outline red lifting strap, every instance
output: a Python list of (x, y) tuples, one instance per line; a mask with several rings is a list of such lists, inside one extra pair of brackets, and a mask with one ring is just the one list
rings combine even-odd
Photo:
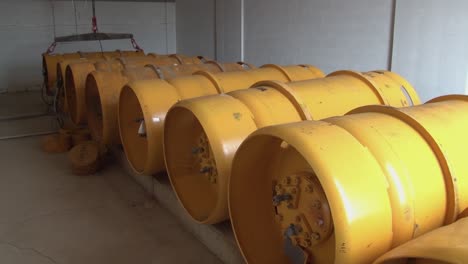
[(48, 48), (46, 52), (46, 54), (48, 54), (53, 53), (57, 44), (58, 43), (54, 41)]
[(143, 51), (143, 49), (139, 46), (134, 38), (131, 38), (131, 43), (133, 48), (139, 51)]
[(96, 16), (93, 16), (92, 19), (92, 30), (95, 34), (98, 30), (97, 24), (97, 20)]

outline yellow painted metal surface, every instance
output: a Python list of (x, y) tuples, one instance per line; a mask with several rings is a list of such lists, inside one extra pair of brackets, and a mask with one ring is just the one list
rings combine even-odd
[[(87, 122), (92, 133), (94, 139), (105, 145), (120, 144), (120, 137), (118, 123), (118, 109), (119, 97), (122, 87), (130, 81), (174, 78), (182, 76), (189, 75), (201, 70), (214, 73), (223, 71), (225, 67), (231, 70), (243, 70), (242, 65), (229, 63), (225, 64), (218, 64), (210, 63), (198, 64), (194, 63), (178, 65), (161, 65), (156, 61), (151, 63), (147, 63), (142, 67), (127, 68), (125, 71), (112, 69), (106, 70), (104, 67), (98, 66), (100, 70), (90, 73), (86, 81), (85, 89), (86, 99), (82, 105)], [(139, 124), (139, 121), (132, 120), (133, 123)], [(163, 98), (160, 94), (158, 98)]]
[[(172, 108), (166, 116), (164, 142), (164, 152), (168, 173), (175, 191), (183, 206), (197, 222), (212, 224), (228, 219), (227, 184), (230, 178), (232, 161), (238, 147), (249, 134), (262, 127), (306, 120), (317, 120), (333, 116), (343, 115), (357, 107), (371, 104), (403, 107), (421, 103), (413, 87), (396, 74), (382, 71), (362, 73), (350, 71), (340, 71), (330, 74), (325, 78), (295, 82), (287, 84), (276, 81), (258, 82), (254, 88), (235, 91), (219, 96), (211, 96), (197, 99), (181, 101)], [(206, 138), (207, 144), (199, 144), (201, 138)], [(197, 148), (194, 154), (190, 151)]]
[(410, 263), (430, 264), (434, 263), (443, 264), (463, 264), (468, 263), (468, 218), (464, 218), (450, 225), (439, 228), (404, 244), (388, 252), (375, 261), (374, 264), (393, 264)]
[(65, 96), (65, 92), (66, 74), (66, 69), (69, 64), (79, 63), (83, 63), (87, 62), (89, 63), (93, 63), (107, 59), (101, 58), (97, 59), (83, 58), (79, 58), (77, 59), (67, 59), (60, 61), (57, 65), (57, 74), (55, 87), (57, 88), (57, 93), (58, 93), (57, 97), (58, 101), (57, 104), (57, 108), (58, 112), (63, 113), (68, 112), (68, 104)]
[(179, 64), (177, 65), (186, 64), (200, 64), (204, 63), (201, 56), (197, 56), (193, 57), (180, 54), (160, 55), (151, 53), (147, 56), (151, 56), (160, 62), (161, 65), (172, 65)]
[(138, 51), (115, 51), (111, 52), (82, 52), (59, 54), (43, 54), (42, 57), (44, 84), (46, 87), (48, 94), (52, 95), (54, 91), (57, 78), (57, 64), (64, 60), (86, 58), (95, 58), (118, 57), (145, 56), (143, 52)]
[[(229, 211), (237, 242), (246, 260), (255, 263), (288, 263), (298, 259), (318, 263), (371, 263), (390, 250), (416, 238), (431, 237), (429, 232), (465, 216), (468, 207), (464, 196), (467, 192), (468, 168), (462, 157), (468, 147), (468, 96), (449, 96), (434, 99), (423, 105), (396, 109), (388, 106), (365, 106), (355, 109), (345, 116), (328, 118), (321, 121), (308, 121), (268, 127), (256, 131), (241, 144), (234, 158), (229, 186)], [(447, 263), (464, 255), (458, 252), (458, 243), (452, 244), (448, 236), (435, 238), (439, 244), (422, 243), (423, 247), (446, 249), (447, 253), (434, 260)], [(414, 257), (424, 257), (422, 248), (403, 246), (403, 250), (395, 250), (387, 256)], [(426, 263), (427, 259), (421, 259), (414, 263)], [(405, 245), (416, 245), (410, 242)]]
[[(68, 90), (83, 86), (86, 76), (90, 71), (95, 69), (96, 65), (104, 65), (113, 64), (116, 69), (118, 65), (121, 69), (125, 65), (138, 65), (138, 61), (153, 61), (157, 59), (165, 60), (166, 56), (149, 54), (146, 56), (141, 52), (136, 53), (138, 55), (126, 56), (124, 52), (121, 54), (125, 57), (116, 57), (118, 53), (111, 53), (111, 55), (105, 54), (101, 56), (87, 57), (83, 57), (76, 59), (67, 59), (60, 61), (57, 65), (56, 85), (58, 94), (57, 99), (57, 110), (62, 113), (69, 113), (69, 108), (66, 93), (66, 87), (69, 86)], [(72, 108), (72, 115), (76, 121), (77, 116), (82, 116), (82, 113), (76, 113), (81, 109)], [(67, 70), (69, 65), (71, 66), (68, 75), (72, 77), (73, 81), (66, 82)], [(82, 94), (82, 89), (70, 92), (74, 96)], [(78, 99), (72, 98), (76, 102), (71, 102), (74, 106), (82, 100)], [(170, 59), (174, 61), (176, 59)]]
[[(130, 70), (133, 68), (143, 67), (149, 64), (159, 66), (170, 65), (173, 69), (175, 65), (188, 65), (185, 67), (198, 67), (200, 60), (196, 57), (188, 57), (180, 55), (147, 55), (149, 56), (132, 57), (134, 58), (123, 57), (112, 59), (90, 59), (86, 62), (76, 63), (71, 64), (66, 67), (64, 85), (65, 91), (65, 95), (71, 119), (76, 125), (81, 125), (86, 123), (86, 109), (85, 94), (86, 78), (91, 72), (96, 70), (106, 72), (112, 72), (116, 74), (122, 74), (121, 71)], [(138, 76), (134, 76), (133, 77), (138, 78)]]
[[(147, 56), (114, 57), (106, 55), (99, 57), (84, 57), (76, 59), (67, 59), (60, 61), (57, 65), (57, 81), (56, 85), (59, 89), (59, 104), (64, 106), (59, 108), (62, 112), (68, 112), (68, 104), (66, 98), (66, 88), (68, 85), (68, 90), (73, 89), (80, 89), (77, 91), (70, 91), (71, 94), (81, 94), (82, 92), (80, 88), (84, 86), (84, 82), (88, 73), (98, 68), (104, 68), (100, 70), (111, 70), (109, 69), (120, 70), (125, 67), (143, 65), (146, 63), (155, 61), (157, 58), (166, 61), (167, 56), (158, 56), (151, 54)], [(67, 73), (67, 69), (70, 64), (70, 68), (68, 74), (73, 80), (67, 83), (66, 79)], [(174, 62), (176, 61), (173, 57), (168, 63)], [(80, 101), (80, 99), (76, 99), (76, 101)], [(76, 112), (76, 108), (72, 110)], [(76, 113), (72, 114), (76, 116)]]
[(72, 122), (76, 125), (84, 124), (86, 110), (85, 100), (84, 102), (85, 94), (85, 87), (86, 79), (88, 74), (96, 69), (95, 62), (90, 62), (74, 63), (67, 66), (65, 73), (64, 86), (64, 90), (65, 98), (67, 106), (67, 110)]
[[(313, 254), (309, 259), (312, 263), (369, 263), (390, 247), (392, 234), (391, 209), (386, 190), (387, 184), (378, 164), (373, 158), (369, 151), (344, 130), (331, 126), (328, 123), (318, 121), (311, 123), (305, 122), (292, 125), (273, 126), (268, 129), (261, 129), (243, 143), (238, 151), (229, 188), (231, 221), (242, 253), (248, 263), (291, 263), (284, 248), (287, 242), (294, 245), (304, 242), (301, 237), (291, 237), (285, 231), (290, 225), (299, 226), (294, 218), (304, 215), (308, 223), (301, 225), (304, 238), (317, 239), (316, 243), (306, 255)], [(274, 206), (273, 198), (278, 195), (288, 195), (275, 190), (278, 184), (284, 182), (282, 178), (305, 175), (310, 177), (301, 177), (298, 184), (284, 184), (286, 188), (295, 187), (297, 204), (290, 208), (284, 205)], [(312, 219), (319, 218), (312, 210), (313, 206), (328, 207), (333, 221), (333, 233), (327, 237), (318, 237), (314, 228)], [(317, 184), (310, 185), (318, 180), (327, 199), (304, 200), (300, 195), (308, 190), (316, 191)], [(373, 199), (361, 199), (364, 192)], [(326, 177), (322, 175), (332, 175), (335, 177)], [(360, 166), (356, 166), (356, 162), (360, 162)], [(287, 210), (292, 211), (286, 215)], [(308, 139), (314, 138), (315, 142)]]
[(201, 71), (189, 76), (165, 80), (149, 80), (132, 82), (123, 88), (120, 98), (119, 109), (120, 134), (128, 161), (137, 173), (149, 175), (165, 170), (162, 142), (163, 127), (165, 116), (170, 107), (181, 100), (208, 95), (213, 95), (247, 88), (259, 81), (272, 79), (286, 82), (309, 79), (319, 78), (324, 76), (323, 72), (311, 65), (293, 65), (289, 66), (265, 65), (257, 69), (252, 69), (248, 65), (244, 68), (251, 70), (226, 72), (214, 74), (207, 71)]

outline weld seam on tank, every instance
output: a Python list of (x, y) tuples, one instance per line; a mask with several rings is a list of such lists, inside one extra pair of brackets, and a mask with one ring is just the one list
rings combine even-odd
[[(395, 118), (395, 123), (381, 123), (381, 127), (389, 126), (395, 128), (397, 123), (406, 125), (405, 131), (410, 131), (421, 138), (421, 143), (425, 143), (427, 147), (427, 153), (424, 154), (434, 157), (434, 165), (441, 169), (439, 176), (441, 182), (445, 182), (450, 175), (443, 167), (445, 166), (454, 171), (458, 167), (458, 172), (464, 171), (468, 171), (468, 168), (462, 159), (455, 160), (457, 155), (464, 155), (458, 151), (465, 149), (456, 144), (460, 140), (456, 137), (463, 137), (465, 133), (459, 130), (454, 139), (446, 133), (452, 129), (459, 128), (458, 124), (462, 118), (468, 114), (468, 105), (464, 105), (464, 108), (460, 108), (461, 105), (457, 105), (455, 101), (460, 101), (464, 103), (468, 102), (468, 96), (448, 96), (434, 99), (425, 104), (420, 106), (397, 109), (386, 106), (365, 106), (352, 111), (347, 116), (331, 118), (320, 122), (314, 121), (303, 122), (285, 125), (281, 125), (264, 128), (254, 133), (241, 145), (240, 150), (236, 155), (233, 167), (234, 174), (231, 178), (231, 184), (229, 190), (230, 203), (229, 206), (231, 213), (233, 226), (236, 238), (246, 260), (259, 259), (263, 259), (273, 252), (277, 252), (277, 255), (272, 255), (271, 258), (282, 258), (282, 253), (270, 248), (266, 251), (259, 245), (249, 243), (249, 239), (254, 239), (245, 236), (249, 230), (257, 225), (260, 227), (261, 223), (256, 223), (254, 218), (248, 221), (249, 215), (242, 212), (243, 207), (251, 206), (241, 202), (243, 196), (248, 195), (250, 196), (259, 193), (266, 194), (254, 186), (248, 188), (250, 193), (246, 192), (248, 186), (242, 185), (240, 183), (254, 182), (258, 185), (258, 181), (253, 181), (252, 177), (269, 177), (273, 177), (275, 170), (268, 171), (266, 169), (262, 172), (256, 171), (248, 172), (259, 166), (263, 166), (257, 162), (267, 157), (260, 155), (263, 153), (258, 151), (254, 148), (269, 150), (267, 147), (260, 144), (264, 137), (272, 138), (277, 137), (281, 145), (286, 147), (291, 146), (298, 151), (302, 158), (307, 159), (307, 163), (311, 166), (313, 170), (318, 169), (318, 162), (333, 164), (334, 159), (333, 155), (327, 156), (317, 155), (315, 161), (312, 156), (306, 156), (311, 154), (303, 151), (307, 150), (307, 146), (325, 150), (331, 148), (331, 144), (337, 142), (345, 144), (344, 136), (335, 138), (332, 133), (324, 133), (320, 134), (319, 127), (324, 127), (323, 122), (329, 122), (333, 129), (337, 131), (348, 131), (347, 137), (351, 137), (357, 142), (361, 142), (356, 135), (347, 127), (340, 125), (335, 125), (337, 120), (347, 120), (353, 123), (356, 127), (361, 126), (366, 126), (377, 130), (371, 133), (379, 134), (378, 125), (377, 127), (371, 122), (365, 122), (366, 119), (370, 120), (368, 114), (373, 114), (381, 120), (385, 117), (390, 118)], [(367, 248), (360, 245), (351, 243), (346, 248), (351, 251), (343, 253), (339, 251), (344, 249), (339, 241), (333, 241), (335, 249), (335, 253), (322, 248), (314, 253), (325, 252), (329, 257), (326, 262), (320, 261), (316, 263), (362, 263), (366, 258), (366, 262), (371, 262), (391, 248), (382, 247), (371, 251)], [(369, 226), (368, 219), (363, 216), (362, 222), (356, 223), (352, 221), (341, 221), (339, 210), (333, 212), (334, 218), (335, 232), (342, 232), (348, 229), (359, 226), (359, 224)], [(353, 198), (355, 202), (359, 202), (372, 201), (372, 197), (364, 191), (359, 192), (357, 189), (368, 186), (372, 189), (373, 185), (368, 185), (369, 181), (379, 178), (386, 178), (382, 175), (378, 177), (367, 178), (366, 182), (359, 183), (359, 188), (354, 189), (356, 197)], [(446, 191), (442, 194), (450, 193), (452, 188), (468, 188), (466, 177), (458, 176), (455, 187), (451, 186), (440, 186)], [(380, 224), (376, 224), (376, 235), (374, 243), (386, 244), (384, 238), (378, 238), (383, 230)], [(406, 145), (402, 142), (398, 143), (391, 141), (381, 143), (382, 145), (389, 144), (389, 148), (396, 146), (400, 147), (399, 151), (406, 151)], [(464, 207), (455, 208), (458, 217), (467, 211), (468, 202), (464, 196)], [(445, 209), (436, 211), (442, 219), (438, 225), (441, 226), (448, 223), (443, 221), (447, 216)], [(439, 199), (439, 196), (433, 198), (433, 194), (428, 192), (419, 194), (427, 197), (419, 197), (420, 201), (424, 201), (430, 199)], [(340, 177), (344, 176), (327, 170), (328, 176), (328, 180), (333, 181), (335, 177)], [(263, 233), (257, 233), (264, 241), (268, 241), (269, 231), (265, 229)], [(356, 165), (351, 165), (350, 170), (360, 166), (366, 166), (370, 163), (359, 162), (356, 158)], [(350, 185), (341, 192), (349, 194), (353, 191), (353, 186)], [(402, 162), (410, 163), (417, 162), (417, 158), (415, 155), (413, 160), (402, 160)], [(391, 219), (391, 214), (388, 214), (382, 221), (388, 223)], [(468, 122), (464, 121), (461, 128), (468, 131)], [(347, 160), (339, 159), (335, 167), (341, 167), (340, 162), (347, 162)], [(438, 122), (438, 118), (447, 118), (447, 123)], [(375, 162), (379, 159), (372, 151), (370, 152)], [(351, 237), (356, 237), (356, 244), (361, 237), (356, 233)], [(399, 135), (392, 135), (393, 140), (399, 140)], [(256, 218), (265, 220), (266, 218), (257, 214)], [(346, 147), (346, 151), (350, 153), (355, 150)], [(445, 206), (452, 206), (459, 207), (449, 203), (450, 198)], [(346, 203), (346, 196), (343, 196), (341, 202)], [(327, 194), (327, 199), (335, 199), (334, 197)], [(350, 209), (359, 205), (349, 204)], [(454, 194), (461, 193), (467, 190), (459, 190)], [(342, 226), (341, 231), (337, 230), (337, 225)], [(261, 197), (256, 197), (255, 200), (265, 200)], [(338, 208), (334, 203), (330, 203), (330, 206)], [(329, 186), (340, 190), (338, 185), (334, 186)], [(407, 143), (414, 148), (411, 140)], [(281, 166), (291, 166), (283, 162)], [(253, 205), (258, 212), (263, 211)], [(437, 113), (441, 116), (436, 117), (433, 113)], [(374, 209), (377, 210), (382, 204), (380, 204)], [(421, 168), (429, 164), (421, 164)], [(355, 117), (361, 117), (363, 118), (354, 120)], [(402, 252), (397, 247), (396, 252)], [(453, 145), (445, 144), (449, 141)], [(438, 226), (431, 226), (432, 230)], [(369, 148), (364, 145), (360, 146), (364, 148)], [(387, 226), (387, 231), (392, 229)], [(383, 168), (379, 166), (381, 171), (383, 172)], [(428, 205), (427, 211), (432, 205)], [(267, 178), (266, 181), (274, 179)], [(325, 185), (324, 189), (329, 190)], [(259, 145), (254, 145), (257, 141)], [(269, 152), (271, 156), (275, 154)], [(401, 245), (405, 241), (400, 241)], [(331, 252), (335, 256), (330, 256)], [(251, 153), (257, 153), (252, 156)], [(418, 186), (422, 188), (425, 186)], [(455, 200), (459, 198), (454, 197)], [(398, 246), (398, 244), (392, 246)]]
[[(214, 153), (215, 168), (213, 168), (220, 182), (227, 182), (229, 178), (229, 172), (223, 173), (217, 173), (221, 171), (228, 171), (238, 144), (244, 140), (251, 132), (258, 128), (257, 114), (269, 114), (271, 120), (261, 126), (279, 124), (286, 121), (290, 122), (305, 120), (313, 117), (322, 118), (337, 115), (342, 115), (356, 107), (368, 104), (388, 102), (396, 106), (407, 106), (406, 96), (401, 92), (399, 82), (394, 81), (385, 94), (375, 91), (380, 91), (375, 87), (388, 86), (388, 79), (383, 79), (378, 75), (374, 76), (351, 72), (340, 71), (329, 75), (322, 79), (298, 82), (293, 82), (288, 85), (294, 93), (285, 92), (284, 86), (274, 82), (270, 84), (285, 97), (289, 103), (280, 107), (288, 107), (292, 105), (296, 110), (295, 114), (303, 115), (300, 119), (295, 119), (291, 116), (282, 116), (285, 121), (278, 120), (270, 124), (281, 111), (273, 106), (258, 104), (255, 109), (251, 109), (244, 99), (239, 100), (242, 94), (255, 96), (253, 91), (245, 90), (234, 91), (227, 94), (237, 98), (236, 105), (227, 106), (226, 95), (216, 100), (216, 96), (181, 101), (170, 110), (166, 117), (164, 139), (164, 150), (167, 170), (174, 189), (180, 200), (191, 203), (193, 207), (189, 208), (182, 202), (183, 207), (188, 211), (195, 221), (207, 224), (217, 223), (228, 218), (227, 206), (227, 195), (222, 192), (226, 188), (220, 183), (212, 187), (221, 193), (213, 208), (212, 213), (207, 215), (204, 219), (199, 218), (196, 207), (205, 208), (203, 204), (196, 204), (197, 198), (179, 198), (187, 195), (180, 188), (185, 189), (183, 180), (177, 178), (186, 178), (183, 172), (177, 168), (177, 164), (184, 164), (190, 160), (181, 153), (182, 149), (189, 148), (188, 143), (175, 138), (179, 126), (175, 120), (189, 118), (189, 112), (194, 124), (194, 128), (201, 124), (202, 134), (207, 135), (210, 146)], [(243, 120), (251, 118), (256, 127), (247, 129), (248, 125), (241, 122), (236, 117), (229, 119), (227, 115), (222, 121), (217, 117), (223, 112), (221, 108), (231, 107), (233, 112), (245, 113), (249, 111), (240, 109), (247, 107), (251, 114), (244, 115)], [(350, 77), (359, 82), (353, 90), (348, 84), (344, 85), (343, 81)], [(337, 96), (336, 90), (329, 94), (320, 91), (328, 91), (333, 85), (333, 81), (341, 89)], [(366, 99), (362, 98), (362, 94), (351, 94), (359, 88), (363, 91), (369, 91)], [(345, 98), (349, 98), (350, 104), (342, 104), (339, 94)], [(213, 184), (200, 178), (199, 186)], [(278, 100), (257, 94), (257, 102), (261, 98), (272, 100)], [(215, 128), (210, 124), (223, 122), (223, 126)], [(192, 137), (193, 131), (185, 131), (185, 136)], [(316, 91), (317, 94), (308, 94), (304, 91)], [(189, 111), (178, 111), (176, 107), (184, 108)], [(224, 129), (238, 131), (235, 135)], [(221, 168), (218, 164), (225, 164), (228, 168)], [(181, 116), (171, 115), (177, 111)], [(271, 101), (267, 103), (281, 103), (278, 101)], [(186, 174), (196, 173), (194, 169)], [(418, 102), (420, 98), (414, 98), (414, 102)], [(326, 99), (325, 103), (317, 102)], [(343, 95), (350, 92), (348, 96)], [(320, 96), (325, 96), (322, 100)]]
[[(278, 79), (286, 81), (285, 76), (277, 67), (260, 67), (260, 68), (240, 72), (218, 73), (210, 79), (204, 74), (195, 74), (194, 76), (181, 78), (169, 79), (165, 82), (158, 81), (154, 81), (150, 88), (150, 83), (146, 82), (143, 86), (148, 86), (147, 92), (156, 95), (159, 88), (161, 94), (165, 94), (167, 98), (160, 102), (155, 99), (152, 103), (145, 108), (148, 111), (153, 111), (153, 113), (147, 113), (148, 116), (156, 117), (160, 122), (164, 122), (166, 113), (170, 110), (165, 104), (175, 104), (177, 101), (193, 97), (204, 95), (212, 95), (233, 90), (242, 89), (246, 89), (256, 82), (267, 79)], [(144, 168), (138, 168), (132, 164), (134, 171), (140, 174), (153, 174), (165, 170), (164, 165), (160, 166), (154, 164), (164, 164), (163, 152), (162, 147), (155, 149), (148, 149), (148, 156), (157, 154), (159, 161), (147, 160)], [(317, 78), (324, 76), (323, 72), (311, 65), (306, 69), (300, 66), (286, 66), (281, 69), (291, 72), (297, 72), (295, 80), (301, 80)], [(144, 120), (147, 130), (162, 130), (159, 123), (153, 124), (152, 118)], [(144, 148), (148, 147), (157, 146), (162, 142), (162, 138), (157, 138), (147, 137), (148, 142)], [(127, 89), (141, 89), (136, 87), (143, 83), (133, 82)], [(126, 154), (133, 152), (133, 146), (127, 146)], [(152, 132), (152, 134), (162, 135), (162, 131), (156, 132)], [(174, 101), (168, 103), (169, 98)], [(125, 147), (125, 138), (124, 141), (124, 149)], [(161, 105), (159, 109), (157, 105)], [(134, 137), (138, 134), (134, 133)], [(154, 96), (149, 94), (147, 96)]]
[[(169, 81), (170, 81), (174, 78), (167, 77), (163, 70), (165, 70), (172, 69), (172, 74), (175, 74), (175, 76), (186, 76), (192, 74), (197, 71), (204, 70), (206, 76), (211, 71), (220, 71), (220, 69), (215, 67), (209, 66), (213, 64), (187, 63), (188, 64), (172, 65), (168, 65), (157, 67), (160, 71), (159, 77), (163, 77)], [(104, 120), (102, 126), (92, 126), (97, 129), (103, 126), (103, 133), (105, 136), (101, 139), (105, 145), (113, 144), (120, 144), (120, 138), (119, 134), (114, 131), (120, 131), (118, 128), (118, 122), (119, 124), (118, 118), (109, 118), (108, 120)], [(106, 101), (105, 105), (108, 106), (100, 111), (104, 112), (110, 112), (115, 113), (119, 111), (118, 102), (116, 101), (109, 101), (116, 99), (113, 97), (108, 100), (107, 98), (101, 98), (102, 101)], [(127, 80), (132, 83), (136, 83), (140, 80), (138, 78), (134, 80)], [(229, 66), (232, 71), (232, 68), (229, 63), (225, 64), (221, 64), (222, 67)], [(194, 60), (194, 58), (187, 57), (181, 59)], [(119, 87), (119, 90), (114, 92), (120, 94), (122, 87)], [(175, 69), (182, 69), (183, 67), (186, 71), (178, 71)], [(96, 119), (88, 115), (88, 118)], [(97, 131), (92, 134), (99, 134)], [(234, 70), (240, 69), (239, 67)], [(109, 113), (108, 116), (112, 116)], [(112, 88), (115, 90), (116, 88)], [(169, 67), (168, 69), (165, 68)]]
[[(79, 96), (76, 99), (77, 103), (75, 105), (78, 109), (70, 109), (72, 113), (77, 113), (72, 119), (75, 124), (78, 125), (86, 124), (85, 109), (86, 104), (84, 94), (82, 91), (86, 90), (85, 86), (87, 75), (97, 68), (93, 65), (90, 65), (94, 62), (90, 62), (87, 65), (81, 64), (85, 67), (90, 67), (86, 72), (79, 73), (85, 69), (79, 68), (79, 65), (67, 65), (67, 72), (69, 67), (71, 72), (75, 72), (70, 67), (77, 67), (78, 74), (70, 73), (74, 75), (74, 79), (79, 81), (72, 87), (65, 87), (65, 89), (78, 89), (73, 93)], [(107, 67), (110, 72), (114, 71), (113, 66), (117, 67), (119, 71), (126, 69), (130, 65), (139, 65), (142, 63), (151, 62), (159, 64), (171, 64), (171, 61), (165, 61), (165, 58), (172, 58), (168, 56), (160, 56), (156, 58), (145, 56), (133, 61), (126, 59), (117, 58), (111, 61), (108, 61), (103, 64)], [(116, 64), (120, 66), (114, 65)]]

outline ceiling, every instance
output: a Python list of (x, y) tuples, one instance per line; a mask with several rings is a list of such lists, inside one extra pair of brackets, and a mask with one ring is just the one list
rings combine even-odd
[[(96, 0), (96, 2), (175, 2), (175, 0)], [(54, 0), (57, 1), (72, 1), (70, 0)], [(77, 1), (91, 1), (89, 0), (74, 0)]]

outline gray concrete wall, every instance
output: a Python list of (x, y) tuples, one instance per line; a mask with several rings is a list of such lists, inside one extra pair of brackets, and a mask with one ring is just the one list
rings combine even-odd
[[(390, 69), (399, 73), (413, 83), (424, 101), (436, 96), (451, 93), (468, 93), (468, 17), (465, 13), (468, 8), (468, 2), (464, 0), (414, 0), (410, 1), (398, 0), (290, 0), (216, 0), (216, 8), (213, 0), (203, 0), (202, 7), (188, 0), (179, 0), (177, 4), (177, 15), (180, 9), (201, 11), (190, 15), (190, 19), (178, 15), (178, 51), (186, 51), (188, 46), (193, 53), (216, 53), (219, 61), (241, 60), (244, 56), (245, 61), (259, 65), (266, 63), (288, 64), (293, 63), (308, 63), (316, 65), (328, 73), (338, 69), (352, 69), (362, 71), (377, 69)], [(194, 23), (194, 17), (216, 17), (216, 33), (213, 19), (203, 27), (200, 23)], [(195, 38), (183, 33), (193, 31), (216, 38)], [(180, 24), (185, 24), (184, 32), (179, 32)]]
[[(52, 41), (54, 34), (52, 4), (54, 1), (56, 32), (57, 36), (76, 34), (73, 1), (21, 0), (6, 0), (0, 2), (0, 92), (13, 91), (20, 91), (30, 89), (39, 89), (42, 82), (41, 63), (41, 55)], [(174, 53), (176, 47), (175, 24), (175, 3), (131, 2), (103, 2), (97, 1), (96, 7), (100, 32), (133, 33), (140, 46), (147, 52), (166, 53)], [(78, 25), (78, 33), (91, 32), (91, 1), (76, 1)], [(99, 44), (95, 42), (81, 42), (70, 44), (58, 44), (55, 52), (90, 51), (99, 50)], [(131, 49), (130, 41), (126, 40), (102, 41), (104, 50)]]
[(340, 69), (346, 69), (365, 70), (386, 68), (387, 64), (390, 38), (391, 1), (359, 0), (322, 0), (318, 1), (302, 0), (283, 1), (279, 0), (245, 0), (245, 57), (246, 61), (257, 64), (272, 63), (286, 64), (293, 63), (307, 63), (315, 65), (328, 72)]
[[(390, 35), (391, 1), (383, 1), (361, 0), (354, 1), (338, 0), (322, 0), (318, 1), (302, 0), (285, 1), (279, 0), (216, 0), (216, 15), (214, 9), (207, 6), (214, 0), (203, 0), (199, 6), (192, 1), (181, 0), (177, 2), (177, 28), (178, 52), (189, 50), (193, 52), (207, 52), (206, 48), (211, 47), (213, 54), (215, 49), (219, 61), (232, 61), (244, 59), (249, 62), (260, 65), (266, 63), (309, 63), (318, 65), (327, 71), (343, 68), (366, 69), (381, 68), (387, 66)], [(216, 35), (216, 48), (214, 38), (204, 38), (204, 45), (200, 43), (201, 38), (189, 36), (195, 31), (200, 35)], [(200, 19), (198, 23), (194, 23), (194, 17), (216, 17), (216, 28), (212, 19), (209, 24), (205, 19)], [(187, 14), (189, 10), (201, 11)], [(352, 10), (356, 5), (361, 8)], [(369, 19), (375, 23), (368, 23)], [(365, 44), (368, 48), (364, 49)]]
[(176, 28), (177, 34), (177, 52), (193, 56), (200, 55), (213, 59), (215, 58), (215, 4), (214, 0), (177, 0), (176, 18), (177, 18)]
[(417, 88), (420, 95), (424, 101), (445, 94), (457, 93), (468, 94), (468, 0), (449, 0), (445, 1), (433, 0), (416, 0), (408, 1), (398, 0), (396, 8), (395, 37), (393, 55), (393, 70), (402, 74)]
[(238, 61), (242, 59), (242, 29), (241, 25), (242, 13), (242, 4), (243, 0), (177, 0), (177, 24), (177, 52), (192, 55), (201, 55), (224, 62)]
[(239, 61), (243, 60), (243, 33), (242, 29), (243, 9), (243, 0), (217, 0), (216, 8), (217, 12), (216, 19), (216, 29), (217, 59), (221, 61), (228, 62)]

